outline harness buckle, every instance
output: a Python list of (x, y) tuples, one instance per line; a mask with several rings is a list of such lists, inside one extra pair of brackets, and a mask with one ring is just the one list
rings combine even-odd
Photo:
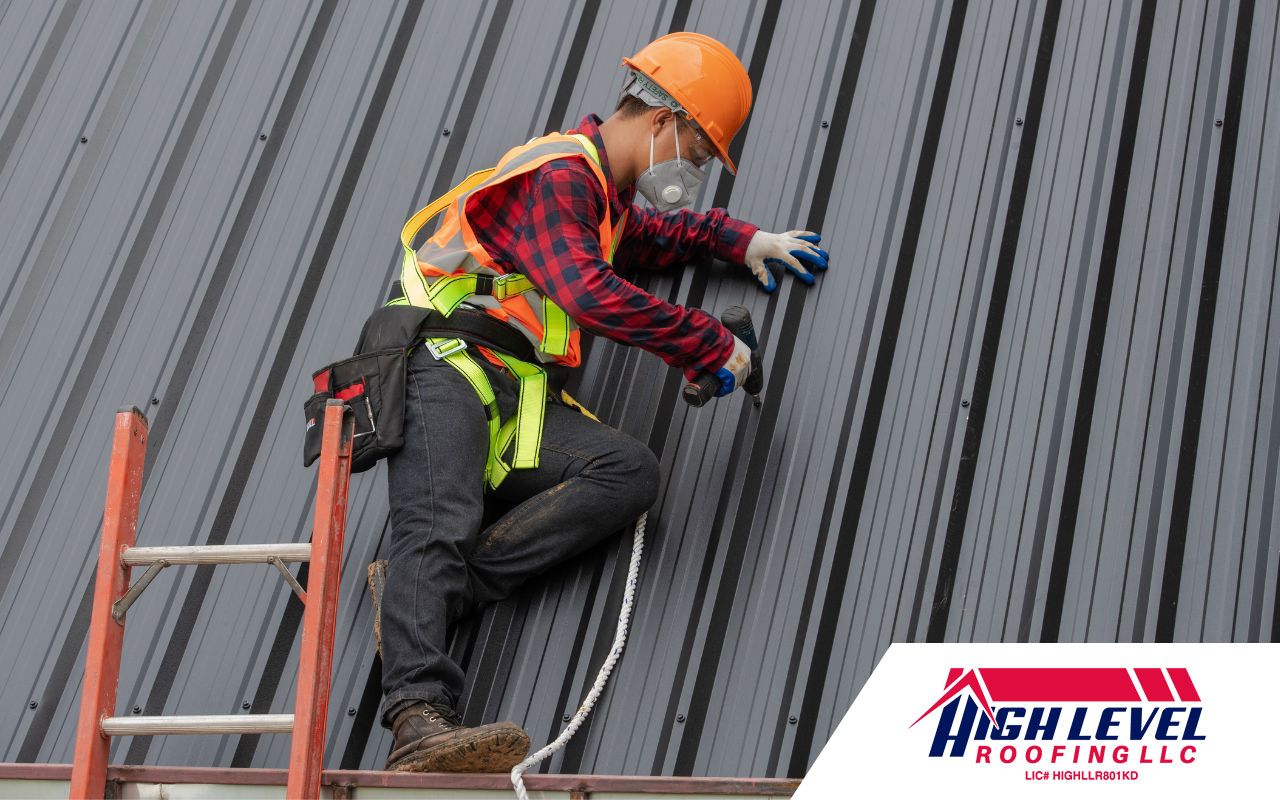
[(501, 275), (491, 277), (492, 285), (489, 293), (496, 298), (501, 300), (509, 297), (511, 293), (508, 285), (518, 277), (516, 273), (507, 273)]
[(461, 351), (466, 349), (467, 345), (466, 341), (460, 338), (450, 339), (438, 344), (429, 340), (426, 342), (427, 348), (437, 360), (442, 360), (447, 356)]

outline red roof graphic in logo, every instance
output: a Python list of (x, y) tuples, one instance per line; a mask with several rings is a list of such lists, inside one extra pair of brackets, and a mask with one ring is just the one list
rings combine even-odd
[(1168, 702), (1199, 702), (1200, 698), (1186, 668), (994, 668), (950, 669), (944, 694), (914, 722), (913, 726), (967, 688), (993, 725), (999, 728), (991, 708), (992, 702)]

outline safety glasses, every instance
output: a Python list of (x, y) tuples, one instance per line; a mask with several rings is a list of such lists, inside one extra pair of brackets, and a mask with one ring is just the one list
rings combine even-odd
[(688, 153), (688, 159), (700, 168), (704, 166), (717, 155), (708, 138), (695, 121), (685, 115), (680, 120), (692, 130), (694, 135), (693, 144)]

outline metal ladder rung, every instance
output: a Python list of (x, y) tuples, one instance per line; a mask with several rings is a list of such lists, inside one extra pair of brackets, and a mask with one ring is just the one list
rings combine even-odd
[(274, 558), (284, 562), (306, 562), (311, 560), (311, 543), (284, 543), (277, 544), (200, 545), (190, 546), (130, 547), (123, 550), (120, 563), (131, 566), (147, 565), (162, 561), (172, 565), (270, 563)]
[(257, 714), (251, 715), (136, 716), (124, 717), (105, 717), (101, 723), (101, 733), (107, 736), (123, 736), (181, 734), (287, 733), (292, 731), (294, 723), (294, 714)]

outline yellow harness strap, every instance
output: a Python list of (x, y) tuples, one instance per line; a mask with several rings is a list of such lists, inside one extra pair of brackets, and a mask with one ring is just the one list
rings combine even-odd
[[(545, 414), (545, 403), (548, 395), (547, 376), (542, 368), (495, 351), (495, 355), (517, 376), (519, 391), (516, 414), (500, 424), (498, 407), (492, 385), (483, 369), (467, 352), (466, 342), (460, 338), (430, 337), (424, 340), (432, 354), (454, 367), (475, 389), (486, 410), (490, 446), (484, 474), (485, 482), (490, 489), (496, 489), (513, 469), (539, 467), (540, 443)], [(560, 395), (563, 403), (599, 423), (599, 419), (562, 389)], [(515, 440), (513, 457), (508, 461), (505, 455)]]
[(486, 411), (489, 440), (489, 450), (484, 473), (484, 480), (491, 488), (495, 488), (507, 472), (502, 472), (495, 483), (495, 464), (496, 460), (495, 447), (500, 433), (499, 412), (495, 396), (490, 382), (483, 370), (466, 352), (466, 342), (460, 338), (428, 337), (423, 341), (433, 355), (454, 367), (470, 384), (479, 396)]
[(531, 281), (520, 273), (511, 273), (495, 277), (473, 273), (462, 273), (439, 278), (432, 283), (427, 290), (427, 295), (433, 306), (443, 314), (447, 316), (469, 297), (475, 294), (489, 294), (500, 301), (535, 288)]
[[(516, 414), (499, 425), (499, 413), (492, 385), (483, 369), (467, 352), (466, 342), (462, 338), (429, 337), (424, 340), (430, 352), (453, 367), (468, 381), (478, 394), (486, 410), (490, 444), (484, 476), (489, 489), (496, 489), (512, 469), (535, 468), (539, 465), (539, 453), (547, 392), (547, 375), (542, 368), (500, 353), (494, 353), (518, 377), (519, 395)], [(508, 464), (505, 454), (514, 438), (514, 456)]]

